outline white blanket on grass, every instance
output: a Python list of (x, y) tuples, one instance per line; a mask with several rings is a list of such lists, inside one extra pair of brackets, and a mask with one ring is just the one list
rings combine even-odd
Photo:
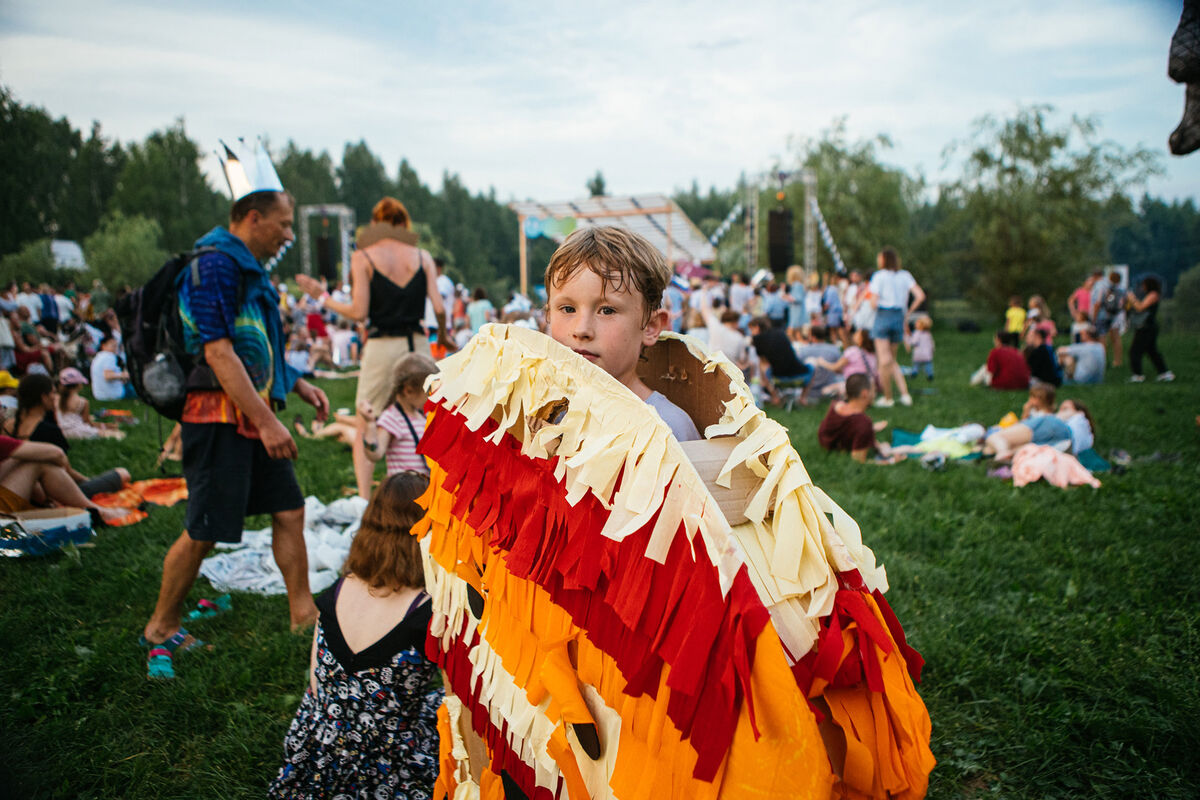
[[(315, 595), (334, 583), (347, 556), (352, 539), (358, 528), (368, 501), (357, 496), (338, 500), (326, 505), (311, 495), (305, 501), (305, 522), (304, 535), (308, 557), (310, 588)], [(271, 527), (255, 531), (244, 531), (241, 544), (217, 544), (215, 551), (202, 562), (200, 573), (220, 592), (249, 592), (266, 595), (279, 595), (287, 593), (281, 574), (273, 558), (271, 546)]]

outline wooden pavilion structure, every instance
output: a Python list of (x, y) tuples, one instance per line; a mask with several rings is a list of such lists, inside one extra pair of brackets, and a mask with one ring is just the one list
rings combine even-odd
[(575, 228), (599, 225), (615, 225), (625, 227), (643, 236), (661, 252), (673, 270), (680, 260), (698, 264), (711, 264), (715, 258), (715, 248), (674, 200), (662, 193), (618, 196), (600, 196), (574, 200), (541, 203), (532, 201), (510, 203), (510, 207), (517, 213), (519, 226), (520, 290), (529, 296), (527, 239), (545, 235), (560, 242)]

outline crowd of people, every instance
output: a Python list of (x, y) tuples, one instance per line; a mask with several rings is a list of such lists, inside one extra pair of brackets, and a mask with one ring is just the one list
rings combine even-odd
[[(742, 370), (763, 403), (830, 404), (817, 435), (822, 447), (894, 463), (911, 452), (877, 440), (886, 423), (870, 420), (869, 408), (914, 403), (908, 380), (934, 381), (935, 344), (924, 292), (892, 248), (880, 250), (873, 274), (812, 275), (792, 266), (781, 280), (766, 270), (754, 275), (675, 277), (649, 243), (618, 227), (584, 228), (570, 235), (549, 263), (544, 304), (515, 292), (497, 309), (484, 287), (455, 286), (440, 261), (418, 246), (406, 208), (394, 198), (383, 198), (372, 212), (380, 237), (354, 252), (347, 287), (299, 275), (295, 294), (260, 266), (292, 238), (293, 202), (283, 191), (255, 191), (234, 202), (228, 227), (217, 227), (196, 242), (211, 249), (196, 259), (201, 281), (180, 283), (179, 302), (187, 347), (212, 370), (212, 388), (191, 390), (175, 433), (189, 490), (186, 527), (166, 553), (156, 605), (142, 632), (149, 678), (173, 679), (176, 655), (205, 645), (182, 627), (184, 606), (203, 559), (217, 542), (237, 542), (247, 513), (272, 515), (272, 548), (285, 584), (292, 627), (315, 626), (309, 687), (285, 742), (286, 761), (270, 791), (278, 797), (344, 790), (346, 778), (424, 797), (437, 772), (436, 712), (442, 684), (422, 650), (431, 607), (423, 588), (419, 549), (408, 531), (422, 513), (414, 502), (428, 484), (429, 467), (417, 450), (425, 425), (426, 379), (438, 370), (436, 358), (463, 347), (489, 321), (538, 329), (606, 371), (657, 412), (680, 442), (701, 438), (689, 415), (638, 377), (640, 352), (666, 330), (691, 334)], [(131, 391), (111, 295), (98, 283), (88, 291), (9, 285), (0, 297), (7, 324), (0, 326), (0, 507), (14, 510), (48, 500), (91, 508), (99, 520), (116, 511), (94, 506), (92, 494), (120, 489), (131, 477), (121, 465), (90, 478), (69, 465), (70, 440), (122, 435), (93, 419), (83, 385), (97, 402), (129, 398)], [(1053, 318), (1041, 297), (1012, 305), (979, 380), (995, 388), (1033, 388), (1020, 421), (979, 437), (979, 448), (1001, 460), (1025, 443), (1068, 440), (1073, 448), (1089, 446), (1095, 427), (1087, 409), (1073, 399), (1054, 405), (1054, 385), (1103, 379), (1106, 346), (1128, 318), (1135, 331), (1130, 360), (1137, 378), (1143, 355), (1153, 360), (1161, 380), (1171, 380), (1156, 346), (1158, 286), (1144, 281), (1139, 297), (1121, 293), (1114, 310), (1112, 281), (1072, 295), (1072, 314), (1088, 320), (1073, 331), (1078, 340), (1056, 348)], [(298, 454), (292, 434), (338, 437), (351, 445), (358, 494), (370, 501), (340, 581), (315, 601), (309, 589), (303, 528), (304, 502), (292, 463)], [(329, 400), (305, 376), (357, 378), (355, 409), (327, 423)], [(275, 414), (289, 392), (316, 409), (312, 425), (297, 416), (290, 431)], [(382, 460), (388, 475), (376, 490), (373, 474)]]
[(120, 399), (128, 395), (128, 374), (118, 365), (115, 354), (121, 334), (108, 290), (97, 280), (90, 289), (78, 290), (72, 280), (59, 287), (11, 283), (0, 292), (0, 452), (0, 511), (21, 512), (49, 503), (88, 509), (98, 526), (128, 515), (128, 509), (104, 508), (91, 499), (98, 494), (117, 492), (130, 482), (130, 472), (118, 464), (93, 477), (86, 476), (72, 466), (68, 455), (73, 440), (124, 436), (117, 426), (92, 419), (89, 401), (79, 393), (88, 383), (96, 400)]
[(1003, 325), (995, 335), (994, 346), (985, 363), (972, 377), (972, 383), (1003, 390), (1013, 389), (1022, 390), (1035, 383), (1046, 383), (1054, 386), (1103, 383), (1107, 366), (1121, 367), (1123, 363), (1123, 336), (1128, 331), (1133, 332), (1129, 348), (1130, 382), (1144, 383), (1143, 359), (1149, 358), (1156, 371), (1156, 381), (1169, 382), (1175, 379), (1158, 349), (1158, 317), (1162, 288), (1160, 280), (1153, 276), (1142, 277), (1134, 291), (1125, 287), (1122, 272), (1114, 270), (1107, 273), (1095, 271), (1070, 295), (1067, 308), (1072, 320), (1065, 341), (1044, 298), (1039, 295), (1030, 296), (1027, 306), (1016, 294), (1010, 298)]

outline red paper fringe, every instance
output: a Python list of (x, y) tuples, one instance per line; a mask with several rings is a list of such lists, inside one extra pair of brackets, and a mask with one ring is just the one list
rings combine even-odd
[(496, 445), (484, 440), (498, 425), (487, 419), (480, 431), (469, 431), (462, 416), (435, 404), (419, 449), (448, 473), (441, 488), (456, 495), (452, 513), (488, 539), (488, 544), (501, 554), (510, 573), (540, 585), (597, 647), (611, 656), (626, 679), (629, 695), (655, 694), (663, 663), (670, 665), (668, 716), (697, 752), (696, 779), (713, 780), (733, 737), (742, 700), (748, 701), (752, 723), (754, 718), (749, 687), (756, 639), (770, 617), (742, 566), (726, 598), (721, 596), (718, 574), (699, 535), (689, 544), (681, 524), (663, 565), (646, 558), (645, 551), (657, 517), (620, 543), (600, 534), (610, 512), (589, 492), (574, 507), (565, 502), (565, 487), (554, 478), (555, 460), (532, 459), (520, 454), (520, 444), (506, 433)]
[[(868, 593), (859, 571), (854, 570), (838, 574), (840, 588), (836, 593), (833, 612), (822, 620), (816, 647), (793, 665), (792, 670), (798, 685), (807, 698), (817, 678), (836, 688), (848, 688), (863, 684), (871, 691), (884, 692), (878, 653), (889, 654), (894, 646), (898, 648), (914, 681), (919, 683), (924, 661), (920, 654), (907, 643), (903, 629), (890, 606), (879, 591), (870, 592), (886, 622), (886, 630), (873, 613), (864, 598)], [(843, 630), (852, 623), (856, 624), (855, 646), (844, 654)]]

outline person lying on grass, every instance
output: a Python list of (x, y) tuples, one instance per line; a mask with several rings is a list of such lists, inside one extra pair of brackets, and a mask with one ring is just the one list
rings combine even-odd
[(891, 446), (877, 440), (876, 435), (887, 426), (887, 421), (873, 422), (866, 412), (874, 397), (873, 380), (863, 372), (849, 375), (845, 383), (846, 390), (845, 399), (833, 402), (818, 429), (818, 440), (822, 448), (831, 452), (849, 452), (852, 458), (864, 464), (874, 454), (876, 463), (891, 464), (903, 460), (904, 456), (893, 452)]
[(1009, 461), (1017, 449), (1027, 444), (1052, 445), (1062, 442), (1068, 442), (1068, 451), (1077, 454), (1093, 447), (1095, 426), (1089, 411), (1080, 401), (1067, 399), (1061, 402), (1056, 413), (1033, 414), (1013, 425), (990, 434), (986, 439), (983, 451), (984, 456), (993, 456), (996, 461)]

